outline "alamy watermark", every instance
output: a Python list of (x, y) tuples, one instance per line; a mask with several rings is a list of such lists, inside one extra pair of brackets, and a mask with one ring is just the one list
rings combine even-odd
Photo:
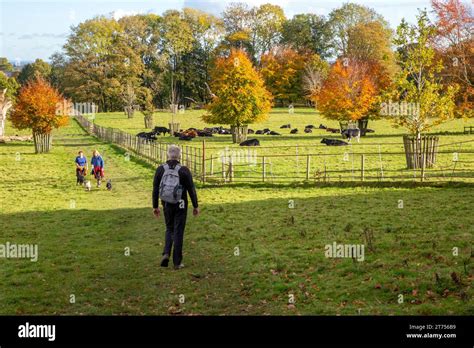
[(73, 103), (68, 101), (64, 101), (56, 104), (56, 115), (66, 115), (73, 116), (82, 115), (86, 115), (94, 117), (98, 110), (98, 106), (94, 103), (89, 102)]
[(362, 244), (337, 244), (336, 242), (332, 242), (334, 243), (325, 245), (325, 258), (351, 258), (361, 262), (365, 260), (365, 246)]
[(390, 101), (387, 103), (384, 102), (380, 104), (380, 114), (383, 116), (390, 116), (394, 117), (405, 116), (418, 116), (420, 113), (420, 104), (418, 103), (404, 102), (406, 101), (398, 102), (394, 102)]
[(19, 258), (30, 259), (31, 262), (37, 262), (38, 258), (38, 244), (16, 244), (7, 242), (4, 244), (0, 244), (0, 258)]
[(218, 160), (222, 163), (246, 163), (254, 165), (258, 164), (257, 163), (257, 149), (245, 149), (247, 150), (241, 149), (235, 150), (228, 147), (224, 148), (226, 149), (218, 151)]

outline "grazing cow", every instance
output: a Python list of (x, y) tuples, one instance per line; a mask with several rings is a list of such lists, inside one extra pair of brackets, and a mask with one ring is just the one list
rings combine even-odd
[(327, 145), (328, 146), (341, 146), (350, 145), (346, 142), (342, 141), (343, 140), (331, 139), (323, 138), (321, 141), (321, 143), (323, 143)]
[(318, 128), (321, 129), (327, 129), (327, 127), (325, 125), (321, 124), (320, 124)]
[(280, 133), (273, 131), (271, 131), (267, 134), (270, 135), (282, 135)]
[(270, 131), (270, 129), (268, 128), (266, 128), (264, 129), (263, 130), (264, 133), (269, 133)]
[(158, 134), (157, 135), (161, 134), (165, 134), (167, 133), (171, 134), (169, 129), (165, 127), (156, 126), (154, 129), (154, 132)]
[(287, 129), (291, 128), (291, 125), (289, 124), (285, 124), (287, 125), (283, 125), (279, 128), (282, 129)]
[(256, 132), (254, 130), (250, 129), (248, 129), (247, 134), (253, 134)]
[(218, 134), (227, 134), (225, 135), (231, 134), (231, 131), (229, 129), (225, 129), (223, 128), (219, 130)]
[(310, 128), (305, 128), (304, 131), (306, 133), (312, 133), (312, 129)]
[(296, 128), (294, 129), (293, 129), (289, 132), (292, 134), (297, 134), (298, 133), (298, 129)]
[(342, 131), (341, 132), (341, 133), (343, 137), (348, 139), (349, 141), (349, 142), (353, 139), (351, 138), (356, 138), (358, 143), (360, 140), (360, 129), (356, 128), (352, 128), (354, 129), (346, 129)]
[(198, 136), (201, 137), (211, 137), (214, 135), (211, 132), (198, 130), (197, 133)]
[(258, 130), (254, 133), (257, 134), (263, 134), (263, 130)]
[(260, 144), (258, 139), (249, 139), (245, 141), (244, 141), (239, 144), (241, 146), (260, 146)]
[(308, 125), (304, 128), (312, 129), (316, 127), (313, 125)]
[(156, 134), (153, 130), (152, 132), (141, 132), (136, 135), (137, 137), (152, 141), (158, 140), (157, 139)]
[(340, 131), (339, 129), (331, 128), (326, 128), (327, 133), (328, 132), (335, 133), (339, 133)]

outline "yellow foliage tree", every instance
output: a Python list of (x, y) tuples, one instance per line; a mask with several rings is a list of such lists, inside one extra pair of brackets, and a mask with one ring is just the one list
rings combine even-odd
[[(201, 118), (207, 123), (217, 124), (222, 123), (239, 128), (255, 122), (260, 122), (266, 119), (272, 106), (272, 95), (265, 87), (264, 82), (260, 75), (254, 68), (250, 60), (244, 51), (236, 49), (232, 49), (228, 57), (217, 58), (215, 66), (211, 72), (211, 88), (213, 95), (213, 100), (206, 106), (207, 112)], [(234, 142), (242, 140), (243, 137), (236, 140), (234, 136)]]

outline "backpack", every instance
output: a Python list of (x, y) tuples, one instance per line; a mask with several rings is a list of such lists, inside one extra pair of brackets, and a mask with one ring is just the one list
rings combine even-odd
[(175, 204), (179, 202), (182, 198), (183, 187), (179, 182), (179, 169), (182, 167), (178, 164), (172, 169), (168, 164), (164, 164), (164, 173), (162, 177), (160, 185), (159, 194), (160, 198), (165, 202)]

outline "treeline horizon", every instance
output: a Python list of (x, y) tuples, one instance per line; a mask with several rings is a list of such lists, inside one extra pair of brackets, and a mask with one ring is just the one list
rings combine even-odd
[[(242, 3), (232, 3), (218, 16), (196, 9), (169, 10), (161, 14), (141, 14), (123, 17), (117, 20), (104, 16), (96, 16), (73, 27), (61, 51), (53, 54), (49, 63), (39, 59), (23, 67), (22, 71), (17, 74), (6, 59), (1, 59), (0, 70), (10, 73), (11, 77), (0, 76), (0, 85), (10, 88), (12, 97), (20, 86), (39, 76), (47, 80), (67, 98), (77, 102), (94, 102), (101, 112), (120, 111), (133, 105), (142, 110), (184, 107), (200, 108), (211, 101), (211, 73), (217, 58), (228, 56), (233, 48), (245, 52), (263, 79), (275, 106), (300, 105), (313, 105), (315, 91), (320, 87), (334, 62), (342, 62), (344, 66), (356, 63), (359, 71), (362, 63), (368, 65), (376, 83), (385, 89), (396, 76), (405, 48), (394, 42), (399, 30), (409, 27), (403, 20), (395, 31), (382, 16), (369, 7), (349, 2), (331, 11), (328, 16), (304, 13), (287, 18), (281, 6), (270, 4), (252, 7)], [(458, 0), (433, 0), (431, 9), (436, 20), (429, 23), (434, 29), (430, 44), (435, 48), (438, 60), (444, 67), (439, 74), (446, 86), (456, 84), (461, 86), (458, 102), (472, 102), (473, 65), (472, 11)], [(456, 14), (461, 15), (461, 35), (454, 40), (449, 29)]]

